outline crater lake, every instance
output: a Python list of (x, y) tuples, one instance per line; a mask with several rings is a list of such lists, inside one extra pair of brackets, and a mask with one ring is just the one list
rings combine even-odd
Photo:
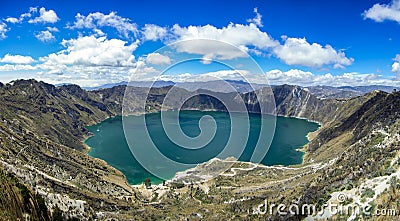
[[(148, 132), (159, 151), (169, 158), (177, 161), (194, 163), (193, 161), (200, 163), (213, 158), (224, 148), (229, 138), (231, 132), (231, 122), (235, 119), (231, 119), (229, 113), (208, 111), (180, 111), (179, 116), (179, 126), (186, 135), (190, 137), (197, 137), (200, 133), (199, 120), (206, 115), (211, 116), (215, 121), (217, 127), (215, 135), (211, 141), (204, 147), (194, 151), (183, 148), (171, 141), (165, 132), (161, 120), (161, 113), (152, 113), (144, 115)], [(89, 155), (93, 157), (103, 159), (109, 164), (122, 172), (127, 178), (129, 183), (133, 185), (140, 184), (147, 178), (150, 178), (151, 182), (157, 184), (163, 181), (145, 170), (136, 159), (131, 152), (124, 133), (122, 119), (121, 115), (116, 117), (110, 118), (98, 124), (86, 127), (94, 135), (90, 137), (84, 142), (90, 147)], [(298, 150), (308, 143), (307, 134), (318, 129), (319, 124), (302, 119), (287, 117), (276, 117), (276, 125), (272, 142), (266, 156), (262, 159), (261, 163), (265, 165), (289, 165), (300, 164), (304, 153)], [(241, 161), (249, 161), (260, 135), (261, 121), (261, 117), (265, 120), (273, 120), (270, 115), (249, 114), (249, 132), (247, 142), (243, 152), (239, 159)], [(128, 116), (124, 119), (133, 124), (143, 122), (143, 116)], [(164, 177), (173, 177), (177, 171), (170, 170)], [(234, 129), (247, 133), (248, 131), (245, 126)], [(241, 117), (247, 113), (231, 115), (232, 118)], [(136, 130), (146, 130), (142, 127), (132, 128), (134, 135)], [(213, 126), (211, 124), (204, 124), (202, 130), (208, 130), (207, 125)]]

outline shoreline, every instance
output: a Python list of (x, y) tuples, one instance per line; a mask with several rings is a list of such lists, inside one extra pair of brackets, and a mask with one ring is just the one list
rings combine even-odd
[[(304, 120), (311, 123), (315, 123), (319, 125), (318, 129), (314, 131), (309, 132), (305, 137), (307, 138), (308, 142), (304, 145), (293, 150), (301, 152), (304, 154), (301, 157), (301, 163), (297, 164), (288, 165), (287, 167), (296, 166), (305, 166), (305, 159), (308, 154), (307, 147), (311, 140), (309, 136), (312, 133), (318, 133), (323, 126), (320, 122), (302, 117), (291, 116), (285, 115), (275, 115), (275, 117), (281, 117), (297, 119)], [(124, 175), (127, 183), (133, 188), (139, 188), (143, 186), (143, 183), (139, 184), (130, 184), (127, 179), (123, 172), (109, 164), (108, 162), (100, 158), (94, 157), (88, 154), (92, 148), (86, 144), (86, 140), (95, 135), (91, 132), (91, 134), (83, 137), (82, 142), (83, 147), (84, 145), (83, 153), (90, 157), (104, 161), (107, 165), (113, 168), (118, 171)], [(118, 117), (139, 116), (147, 114), (161, 113), (161, 109), (157, 111), (147, 113), (143, 112), (134, 113), (122, 115), (116, 115), (107, 117), (103, 119), (98, 122), (93, 122), (95, 123), (84, 126), (86, 127), (90, 127), (110, 119)], [(219, 110), (211, 109), (201, 110), (191, 109), (184, 109), (183, 111), (189, 111), (212, 112), (222, 112), (227, 113)], [(238, 162), (251, 163), (256, 165), (267, 166), (260, 163), (254, 163), (245, 161), (241, 161), (237, 160)], [(164, 181), (167, 183), (173, 179), (176, 175), (170, 179)], [(246, 112), (252, 114), (259, 114), (256, 112)], [(170, 110), (164, 110), (167, 111), (177, 111), (172, 109)], [(281, 165), (271, 165), (274, 166), (283, 166)], [(159, 185), (163, 183), (161, 183), (153, 185)], [(184, 170), (179, 172), (185, 172)], [(264, 114), (267, 115), (272, 115), (270, 114)]]

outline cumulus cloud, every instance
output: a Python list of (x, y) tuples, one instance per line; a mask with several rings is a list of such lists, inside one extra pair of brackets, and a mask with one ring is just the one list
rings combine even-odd
[[(47, 10), (43, 7), (39, 9), (39, 16), (38, 16), (28, 21), (30, 23), (54, 23), (58, 21), (59, 19), (55, 11), (53, 10)], [(47, 31), (40, 31), (39, 33), (35, 34), (35, 37), (39, 40), (43, 42), (50, 41), (55, 39), (54, 35), (50, 32), (59, 32), (59, 30), (55, 27), (47, 27)], [(18, 18), (13, 17), (9, 17), (5, 19), (6, 22), (14, 24), (17, 23), (21, 23), (25, 18), (29, 18), (33, 16), (31, 15), (37, 14), (38, 10), (37, 7), (30, 7), (29, 12), (21, 14)], [(5, 32), (7, 31), (6, 27), (7, 27), (5, 23), (0, 23), (0, 39), (5, 37)]]
[(165, 27), (161, 27), (153, 24), (146, 24), (142, 29), (142, 33), (144, 40), (148, 40), (155, 41), (161, 39), (163, 39), (167, 34), (167, 30)]
[(63, 40), (61, 44), (65, 49), (40, 58), (37, 64), (33, 65), (27, 63), (33, 60), (27, 56), (25, 57), (20, 56), (8, 55), (1, 59), (8, 63), (0, 66), (0, 71), (27, 71), (30, 73), (37, 73), (35, 78), (44, 80), (54, 83), (74, 83), (83, 86), (97, 86), (105, 83), (127, 81), (133, 70), (137, 70), (139, 74), (146, 74), (157, 71), (154, 68), (143, 65), (138, 68), (133, 52), (137, 47), (138, 41), (129, 44), (125, 41), (117, 39), (107, 39), (104, 35), (103, 37), (87, 36), (81, 36), (75, 39)]
[[(160, 80), (178, 82), (180, 83), (185, 82), (203, 82), (219, 80), (243, 80), (245, 75), (246, 76), (251, 76), (247, 70), (221, 70), (219, 71), (211, 72), (196, 74), (190, 73), (186, 73), (170, 75), (166, 75), (156, 76), (156, 80)], [(155, 80), (155, 78), (145, 78), (148, 80)]]
[(400, 0), (394, 0), (389, 4), (374, 4), (371, 8), (367, 10), (363, 13), (364, 19), (371, 19), (377, 22), (382, 22), (386, 20), (389, 20), (394, 21), (400, 23)]
[(9, 17), (5, 19), (6, 22), (13, 23), (19, 23), (20, 22), (18, 18), (10, 17)]
[(392, 65), (392, 72), (399, 73), (400, 73), (400, 63), (397, 61), (395, 61)]
[(21, 14), (19, 17), (20, 18), (10, 17), (6, 18), (5, 20), (6, 22), (15, 24), (16, 23), (21, 23), (24, 19), (32, 16), (31, 12), (33, 12), (32, 9), (36, 9), (35, 13), (37, 10), (37, 8), (33, 8), (31, 7), (29, 12)]
[(393, 58), (394, 62), (392, 65), (392, 72), (396, 73), (398, 76), (399, 78), (400, 76), (400, 54), (397, 54), (395, 58), (394, 59)]
[(262, 16), (259, 12), (258, 14), (258, 8), (254, 8), (254, 12), (256, 15), (255, 17), (251, 19), (247, 19), (247, 22), (256, 24), (257, 26), (262, 27), (263, 27), (262, 20)]
[(46, 65), (72, 65), (95, 66), (109, 66), (113, 67), (126, 66), (133, 66), (135, 58), (132, 53), (137, 47), (137, 42), (127, 45), (127, 42), (117, 39), (111, 39), (109, 40), (105, 37), (96, 38), (95, 36), (82, 36), (75, 39), (63, 40), (61, 45), (67, 48), (57, 53), (53, 53), (39, 59)]
[(6, 32), (8, 31), (7, 25), (5, 23), (1, 22), (0, 23), (0, 40), (4, 39), (8, 36), (6, 36)]
[[(59, 19), (59, 18), (54, 10), (46, 10), (43, 6), (39, 11), (40, 15), (39, 16), (29, 20), (28, 22), (31, 23), (56, 23)], [(37, 9), (31, 7), (30, 12), (35, 12), (36, 14)]]
[(37, 70), (37, 68), (35, 65), (31, 65), (31, 63), (37, 62), (30, 56), (14, 55), (6, 54), (4, 57), (0, 58), (0, 63), (6, 63), (2, 65), (0, 65), (0, 71), (8, 72), (17, 71), (28, 71)]
[[(175, 39), (173, 40), (184, 41), (182, 40), (204, 39), (217, 40), (216, 42), (209, 42), (206, 44), (200, 44), (195, 41), (189, 41), (176, 44), (178, 51), (187, 53), (204, 55), (205, 59), (222, 59), (224, 60), (248, 56), (245, 54), (229, 45), (233, 45), (239, 48), (245, 52), (249, 52), (250, 48), (253, 48), (265, 50), (278, 45), (279, 43), (271, 38), (267, 33), (260, 31), (256, 25), (252, 23), (248, 25), (236, 24), (231, 24), (222, 28), (217, 28), (211, 25), (182, 27), (178, 25), (174, 25), (172, 29), (172, 33)], [(228, 44), (222, 44), (218, 41), (226, 42)]]
[(148, 81), (156, 79), (160, 74), (160, 71), (159, 71), (153, 67), (148, 65), (143, 59), (139, 59), (136, 63), (136, 66), (128, 71), (130, 76), (130, 80), (137, 81)]
[(0, 62), (3, 63), (21, 64), (29, 64), (35, 62), (35, 60), (31, 57), (30, 56), (14, 55), (7, 54), (2, 58), (1, 57)]
[[(219, 28), (211, 25), (182, 27), (177, 24), (173, 26), (168, 35), (167, 42), (172, 40), (177, 41), (183, 41), (175, 45), (178, 52), (184, 52), (192, 54), (198, 54), (203, 56), (202, 63), (207, 64), (214, 59), (229, 60), (248, 56), (247, 52), (258, 56), (267, 55), (274, 55), (288, 65), (298, 65), (317, 68), (324, 66), (331, 65), (335, 68), (343, 68), (352, 64), (355, 59), (347, 57), (344, 51), (335, 49), (330, 45), (323, 46), (317, 43), (310, 43), (304, 38), (289, 38), (283, 35), (283, 44), (272, 38), (268, 33), (264, 32), (259, 29), (262, 25), (261, 21), (262, 15), (258, 12), (257, 8), (253, 8), (256, 14), (255, 18), (246, 20), (251, 23), (246, 25), (232, 23), (225, 27)], [(208, 43), (197, 41), (185, 41), (185, 40), (203, 39), (216, 40), (216, 42), (209, 41)], [(230, 45), (236, 46), (243, 51), (238, 50)], [(220, 43), (225, 41), (227, 44)]]
[[(94, 85), (124, 80), (132, 74), (140, 79), (158, 75), (159, 71), (148, 65), (171, 65), (171, 55), (164, 53), (153, 53), (137, 60), (133, 54), (139, 44), (139, 40), (132, 43), (132, 36), (142, 41), (152, 41), (161, 40), (165, 43), (180, 41), (175, 46), (178, 52), (200, 55), (204, 64), (210, 63), (213, 59), (232, 60), (248, 56), (247, 52), (259, 56), (267, 53), (278, 58), (288, 65), (301, 65), (311, 67), (319, 67), (327, 65), (331, 65), (336, 68), (351, 65), (354, 59), (346, 57), (343, 51), (334, 49), (331, 45), (323, 46), (317, 43), (310, 43), (304, 38), (290, 38), (284, 37), (282, 42), (275, 40), (266, 32), (260, 31), (262, 15), (254, 8), (255, 17), (247, 20), (250, 24), (230, 24), (221, 28), (210, 25), (198, 26), (181, 26), (177, 24), (171, 28), (158, 26), (154, 24), (147, 24), (138, 29), (137, 25), (127, 18), (122, 17), (113, 12), (105, 14), (99, 12), (91, 13), (85, 16), (78, 13), (73, 24), (66, 26), (71, 29), (89, 29), (94, 32), (89, 36), (80, 36), (75, 39), (63, 40), (61, 44), (64, 49), (56, 53), (52, 53), (39, 59), (39, 63), (33, 66), (28, 64), (32, 62), (8, 63), (0, 66), (0, 70), (37, 70), (42, 78), (48, 77), (55, 81), (76, 83), (84, 85)], [(331, 84), (339, 82), (362, 82), (366, 79), (377, 83), (383, 79), (379, 75), (350, 73), (337, 76), (329, 74), (317, 75), (299, 70), (292, 70), (285, 72), (274, 70), (267, 73), (268, 77), (276, 84), (289, 83), (306, 85), (315, 84)], [(232, 70), (207, 73), (201, 75), (186, 73), (174, 76), (174, 81), (204, 81), (208, 79), (223, 78), (237, 80), (241, 80), (244, 76), (252, 82), (257, 83), (263, 80), (264, 76), (250, 73), (244, 70)], [(20, 22), (26, 18), (32, 18), (29, 23), (53, 23), (60, 20), (54, 11), (43, 8), (30, 8), (29, 13), (22, 14), (19, 18), (10, 18), (4, 22), (15, 23)], [(35, 37), (44, 42), (55, 40), (54, 33), (59, 32), (58, 28), (49, 26), (42, 31), (36, 33)], [(122, 38), (127, 37), (126, 41), (118, 39), (108, 39), (104, 32), (111, 28), (116, 29)], [(0, 38), (6, 38), (5, 34), (8, 30), (6, 23), (0, 21)], [(399, 65), (400, 57), (393, 65), (392, 69), (395, 73), (400, 69)], [(208, 39), (206, 43), (186, 40), (203, 40)]]
[[(323, 46), (317, 43), (310, 43), (304, 38), (289, 38), (284, 35), (282, 44), (275, 40), (266, 33), (261, 31), (253, 22), (248, 25), (232, 24), (222, 28), (217, 28), (211, 25), (182, 27), (178, 25), (174, 25), (172, 29), (172, 35), (174, 40), (183, 41), (176, 44), (177, 51), (186, 53), (203, 55), (203, 63), (209, 63), (214, 59), (228, 60), (243, 57), (248, 57), (247, 53), (251, 53), (259, 56), (266, 52), (276, 56), (285, 63), (289, 65), (298, 65), (310, 67), (321, 67), (327, 65), (331, 65), (335, 68), (343, 68), (352, 64), (355, 59), (346, 57), (345, 53), (340, 50), (335, 50), (332, 46), (328, 45)], [(214, 42), (210, 41), (206, 42), (196, 41), (186, 41), (184, 40), (203, 39), (217, 40)], [(232, 44), (242, 50), (241, 51), (231, 46)], [(220, 41), (228, 43), (223, 45)]]
[(34, 36), (39, 40), (43, 42), (48, 42), (52, 41), (56, 39), (54, 35), (53, 36), (53, 32), (59, 32), (59, 29), (56, 27), (47, 27), (47, 30), (41, 31)]
[(35, 36), (37, 39), (43, 42), (48, 42), (54, 40), (55, 40), (55, 36), (48, 30), (44, 30), (46, 31), (41, 31), (37, 34)]
[(287, 64), (292, 65), (299, 65), (313, 67), (320, 67), (324, 65), (332, 65), (336, 68), (342, 68), (345, 66), (351, 65), (353, 62), (353, 58), (347, 58), (344, 52), (335, 50), (332, 46), (329, 45), (323, 46), (317, 43), (308, 43), (305, 38), (290, 38), (284, 37), (284, 44), (278, 46), (274, 48), (274, 52), (276, 56)]
[(75, 29), (82, 29), (84, 28), (96, 30), (102, 27), (110, 27), (114, 28), (122, 35), (126, 38), (130, 38), (131, 34), (136, 35), (138, 31), (137, 25), (131, 22), (130, 19), (118, 16), (116, 12), (112, 12), (107, 15), (100, 12), (94, 12), (96, 13), (91, 13), (86, 16), (82, 15), (79, 12), (75, 17), (75, 21), (73, 25), (68, 28)]
[(160, 54), (161, 53), (152, 53), (147, 56), (146, 61), (149, 64), (161, 65), (163, 64), (167, 65), (171, 64), (171, 60), (168, 56)]

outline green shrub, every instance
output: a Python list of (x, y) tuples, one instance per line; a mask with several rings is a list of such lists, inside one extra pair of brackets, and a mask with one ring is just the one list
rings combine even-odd
[(370, 188), (366, 188), (363, 192), (361, 196), (363, 198), (370, 198), (374, 197), (375, 193), (375, 192), (374, 190)]

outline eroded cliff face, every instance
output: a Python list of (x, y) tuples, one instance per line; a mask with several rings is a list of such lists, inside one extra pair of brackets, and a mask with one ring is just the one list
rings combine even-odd
[[(229, 218), (238, 214), (245, 216), (246, 211), (239, 209), (240, 206), (247, 209), (266, 198), (273, 199), (277, 202), (289, 202), (293, 200), (301, 202), (315, 202), (325, 198), (329, 192), (351, 181), (352, 185), (356, 186), (371, 173), (378, 175), (385, 169), (387, 162), (395, 157), (399, 147), (397, 139), (399, 121), (400, 93), (372, 92), (363, 96), (343, 100), (331, 99), (318, 99), (307, 91), (297, 86), (283, 85), (242, 94), (206, 92), (236, 102), (244, 101), (249, 112), (260, 112), (260, 101), (266, 104), (272, 104), (269, 98), (274, 95), (276, 107), (273, 111), (278, 115), (298, 117), (320, 122), (322, 126), (309, 143), (304, 165), (296, 169), (275, 168), (259, 166), (246, 170), (237, 170), (233, 176), (222, 176), (194, 189), (187, 187), (177, 190), (170, 189), (164, 194), (150, 197), (156, 204), (150, 206), (146, 204), (149, 199), (127, 184), (125, 177), (119, 172), (102, 161), (85, 155), (83, 139), (90, 135), (84, 126), (101, 121), (108, 117), (121, 114), (126, 86), (122, 86), (94, 91), (86, 91), (75, 85), (57, 87), (33, 80), (20, 80), (0, 87), (0, 151), (1, 167), (15, 176), (17, 180), (30, 188), (44, 198), (49, 208), (58, 207), (71, 217), (100, 217), (139, 218), (148, 216), (182, 218), (189, 217), (198, 212), (211, 219)], [(141, 113), (159, 111), (164, 98), (171, 87), (150, 89), (146, 108), (139, 104), (146, 98), (147, 88), (133, 88), (127, 104), (131, 113)], [(215, 110), (226, 111), (225, 106), (212, 96), (199, 95), (193, 97), (185, 102), (182, 109)], [(167, 109), (173, 109), (186, 97), (199, 93), (178, 89), (176, 95)], [(21, 210), (16, 207), (6, 207), (3, 211), (17, 211), (11, 215), (19, 218), (21, 214), (35, 214), (34, 210)], [(18, 198), (15, 193), (16, 184), (8, 183), (4, 187), (8, 189), (8, 194)], [(247, 200), (224, 203), (242, 197)], [(178, 208), (184, 208), (185, 212), (177, 213)], [(378, 144), (386, 148), (375, 148)], [(238, 163), (240, 168), (247, 167)]]

